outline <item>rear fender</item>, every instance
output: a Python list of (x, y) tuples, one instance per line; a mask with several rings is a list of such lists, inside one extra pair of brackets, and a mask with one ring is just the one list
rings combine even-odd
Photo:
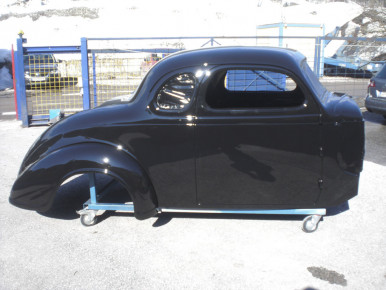
[(156, 215), (157, 201), (155, 192), (151, 182), (147, 174), (133, 157), (126, 152), (116, 147), (109, 145), (97, 143), (82, 143), (80, 144), (72, 145), (62, 148), (47, 155), (27, 167), (21, 172), (13, 186), (10, 198), (10, 202), (19, 207), (43, 212), (49, 210), (53, 203), (56, 192), (60, 185), (70, 176), (81, 173), (94, 172), (104, 173), (113, 177), (119, 181), (128, 191), (133, 201), (135, 213), (134, 214), (137, 219), (143, 219)]

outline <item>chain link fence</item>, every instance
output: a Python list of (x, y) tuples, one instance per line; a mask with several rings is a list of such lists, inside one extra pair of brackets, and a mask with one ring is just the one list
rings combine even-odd
[[(23, 71), (24, 84), (25, 96), (28, 118), (28, 124), (41, 123), (47, 123), (52, 116), (52, 112), (68, 114), (95, 107), (115, 97), (124, 98), (129, 98), (138, 86), (144, 76), (154, 64), (170, 54), (181, 50), (217, 46), (260, 46), (281, 47), (298, 50), (306, 56), (309, 65), (318, 76), (323, 85), (329, 90), (341, 94), (346, 94), (356, 98), (364, 99), (367, 93), (368, 80), (382, 67), (386, 58), (386, 39), (369, 39), (344, 37), (284, 36), (280, 37), (261, 34), (256, 37), (192, 37), (158, 38), (125, 38), (103, 39), (98, 38), (84, 39), (80, 47), (23, 48), (23, 67), (18, 69)], [(321, 36), (324, 30), (316, 26), (312, 29), (321, 30)], [(19, 84), (18, 92), (23, 88), (23, 84)]]
[(30, 116), (30, 122), (40, 119), (46, 115), (52, 110), (60, 110), (67, 114), (71, 114), (83, 110), (83, 102), (82, 89), (79, 82), (82, 78), (81, 71), (81, 64), (79, 55), (73, 54), (58, 54), (43, 53), (39, 54), (26, 54), (23, 59), (24, 67), (25, 85), (28, 104), (28, 112)]

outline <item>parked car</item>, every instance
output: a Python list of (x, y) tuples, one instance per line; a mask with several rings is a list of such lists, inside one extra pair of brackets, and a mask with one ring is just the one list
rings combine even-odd
[(369, 112), (373, 112), (378, 114), (382, 114), (386, 120), (386, 65), (384, 65), (380, 71), (376, 75), (370, 79), (368, 89), (368, 94), (365, 101), (365, 106)]
[(140, 66), (141, 74), (145, 74), (146, 72), (150, 70), (150, 68), (156, 64), (156, 63), (162, 59), (162, 57), (157, 54), (152, 54), (149, 56), (145, 57), (143, 61)]
[[(102, 106), (66, 117), (47, 129), (31, 148), (25, 157), (10, 196), (10, 202), (18, 207), (45, 212), (51, 207), (58, 187), (71, 176), (82, 173), (98, 173), (110, 176), (126, 187), (136, 219), (145, 219), (164, 211), (240, 213), (287, 213), (300, 214), (339, 205), (357, 195), (364, 154), (364, 124), (361, 111), (353, 100), (346, 96), (338, 97), (324, 88), (309, 67), (304, 56), (297, 51), (276, 48), (238, 47), (222, 47), (180, 52), (169, 56), (158, 62), (148, 73), (134, 94), (134, 98), (112, 100)], [(81, 213), (85, 224), (95, 224), (95, 212), (90, 205)], [(316, 229), (320, 216), (314, 215), (305, 220), (304, 230), (311, 231)], [(115, 209), (110, 204), (103, 209)]]
[(26, 86), (30, 88), (35, 87), (44, 87), (50, 85), (57, 85), (60, 81), (61, 75), (59, 71), (58, 66), (59, 61), (56, 60), (53, 54), (30, 54), (24, 56), (24, 66), (25, 80)]

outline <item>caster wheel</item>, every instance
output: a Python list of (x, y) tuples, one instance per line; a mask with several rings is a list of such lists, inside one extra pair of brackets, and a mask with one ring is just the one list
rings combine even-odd
[(321, 216), (319, 215), (310, 215), (312, 216), (307, 216), (303, 221), (303, 225), (302, 227), (303, 231), (307, 233), (311, 233), (317, 230), (319, 222), (321, 218)]
[(86, 226), (90, 226), (95, 225), (97, 221), (97, 217), (96, 217), (95, 213), (86, 213), (88, 214), (83, 214), (80, 216), (80, 220), (82, 224), (82, 225)]

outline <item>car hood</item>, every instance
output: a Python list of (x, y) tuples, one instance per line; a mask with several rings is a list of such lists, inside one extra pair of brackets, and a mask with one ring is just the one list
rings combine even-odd
[(55, 64), (41, 64), (38, 63), (34, 64), (24, 65), (24, 71), (47, 71), (47, 72), (51, 70), (57, 70), (57, 65)]

